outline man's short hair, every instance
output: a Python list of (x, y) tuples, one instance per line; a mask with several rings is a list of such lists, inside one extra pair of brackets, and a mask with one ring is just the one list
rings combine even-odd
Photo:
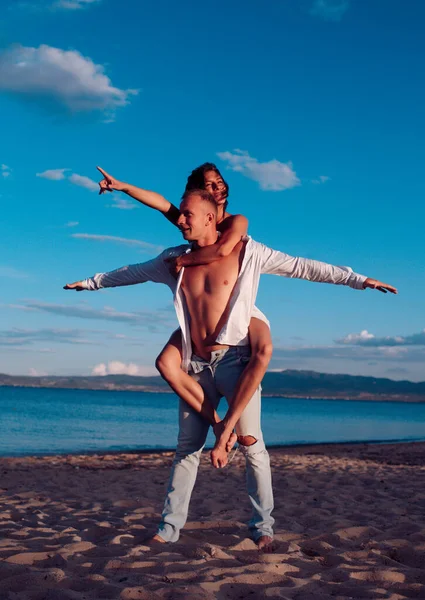
[(200, 201), (207, 203), (210, 205), (209, 207), (212, 211), (214, 215), (217, 215), (217, 205), (214, 198), (208, 191), (201, 189), (191, 189), (185, 191), (182, 196), (181, 200), (184, 201), (190, 197), (195, 196), (199, 197)]

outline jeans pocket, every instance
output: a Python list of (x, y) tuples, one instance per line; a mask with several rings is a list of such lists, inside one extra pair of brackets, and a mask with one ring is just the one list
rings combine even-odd
[(241, 354), (239, 357), (238, 362), (239, 360), (239, 364), (244, 365), (248, 364), (251, 358), (251, 356), (247, 354)]

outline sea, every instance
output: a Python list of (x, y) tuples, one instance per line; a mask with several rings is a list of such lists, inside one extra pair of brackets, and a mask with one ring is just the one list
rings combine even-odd
[[(176, 445), (178, 429), (178, 398), (172, 394), (136, 392), (6, 387), (0, 387), (0, 456), (10, 456), (173, 449)], [(296, 399), (276, 397), (264, 397), (262, 401), (262, 427), (267, 446), (352, 442), (416, 441), (425, 440), (425, 403), (382, 402)], [(218, 413), (224, 415), (227, 403), (223, 400)], [(214, 437), (210, 433), (206, 447), (213, 445)]]

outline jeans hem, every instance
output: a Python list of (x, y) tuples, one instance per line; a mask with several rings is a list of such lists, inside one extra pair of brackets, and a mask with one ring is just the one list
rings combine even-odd
[(169, 527), (163, 528), (162, 529), (160, 525), (157, 530), (156, 534), (164, 540), (164, 542), (170, 543), (174, 543), (178, 541), (179, 537), (179, 533), (177, 534), (177, 538), (174, 531), (169, 532)]

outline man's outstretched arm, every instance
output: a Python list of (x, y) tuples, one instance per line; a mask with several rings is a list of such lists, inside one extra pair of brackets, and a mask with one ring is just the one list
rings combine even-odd
[(340, 267), (314, 260), (291, 256), (282, 252), (277, 251), (255, 242), (261, 258), (261, 274), (273, 274), (291, 278), (298, 278), (316, 282), (329, 283), (339, 285), (345, 285), (357, 289), (365, 289), (367, 288), (376, 289), (384, 293), (390, 292), (397, 295), (397, 289), (390, 285), (354, 272), (350, 267)]
[(172, 282), (172, 277), (164, 261), (163, 254), (152, 260), (142, 263), (126, 266), (110, 272), (97, 274), (92, 277), (64, 285), (64, 289), (72, 289), (78, 291), (88, 290), (93, 291), (103, 288), (116, 287), (132, 285), (149, 281), (166, 284)]

